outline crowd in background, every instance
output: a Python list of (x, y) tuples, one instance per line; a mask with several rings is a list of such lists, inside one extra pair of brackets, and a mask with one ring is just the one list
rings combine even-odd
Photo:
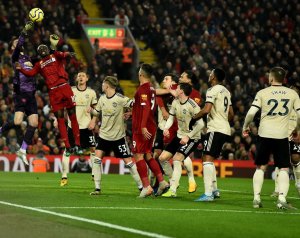
[[(207, 80), (211, 69), (218, 66), (226, 71), (226, 86), (232, 93), (232, 99), (235, 115), (232, 125), (232, 141), (225, 144), (222, 155), (222, 159), (252, 159), (255, 155), (255, 142), (257, 135), (257, 123), (253, 124), (251, 136), (246, 139), (241, 138), (241, 127), (247, 111), (257, 91), (267, 85), (267, 71), (274, 66), (281, 66), (288, 70), (287, 83), (290, 84), (299, 79), (300, 70), (299, 45), (300, 33), (299, 29), (300, 17), (300, 3), (295, 0), (255, 0), (251, 1), (217, 0), (204, 1), (196, 0), (155, 0), (151, 1), (137, 0), (109, 0), (97, 2), (101, 4), (103, 16), (118, 19), (119, 24), (128, 24), (135, 38), (147, 42), (144, 50), (150, 47), (155, 51), (159, 60), (155, 66), (155, 78), (158, 83), (162, 81), (164, 74), (171, 72), (180, 74), (185, 70), (193, 70), (198, 80), (194, 83), (194, 87), (199, 90), (204, 102), (206, 90), (209, 86)], [(22, 29), (26, 15), (35, 4), (42, 8), (45, 13), (45, 18), (42, 24), (37, 25), (27, 49), (34, 55), (34, 50), (40, 42), (47, 43), (51, 33), (57, 33), (62, 39), (61, 50), (72, 50), (71, 46), (65, 43), (69, 37), (75, 38), (80, 36), (80, 24), (87, 21), (87, 15), (79, 0), (60, 0), (41, 1), (37, 4), (30, 0), (9, 0), (6, 4), (0, 3), (0, 55), (1, 59), (0, 108), (0, 124), (13, 118), (12, 95), (12, 72), (8, 43), (13, 35), (18, 35)], [(72, 85), (75, 73), (82, 69), (86, 69), (90, 75), (90, 85), (99, 93), (101, 82), (106, 74), (116, 75), (119, 68), (120, 52), (101, 49), (95, 44), (95, 56), (91, 64), (87, 66), (78, 61), (69, 62), (67, 68)], [(28, 153), (35, 153), (40, 147), (52, 154), (61, 153), (60, 141), (57, 132), (49, 118), (48, 96), (43, 80), (38, 80), (38, 88), (37, 97), (39, 109), (39, 128), (35, 136), (33, 145)], [(13, 130), (9, 131), (5, 138), (0, 138), (0, 153), (15, 153), (21, 140), (18, 136), (24, 131), (27, 123), (23, 123), (19, 131)], [(125, 16), (129, 20), (122, 21)]]

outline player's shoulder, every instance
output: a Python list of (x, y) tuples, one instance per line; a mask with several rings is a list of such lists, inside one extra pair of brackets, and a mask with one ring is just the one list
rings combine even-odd
[(78, 91), (78, 90), (76, 86), (73, 86), (70, 88), (74, 91)]
[(189, 98), (187, 102), (187, 103), (193, 107), (194, 108), (198, 107), (198, 105), (193, 99)]
[(101, 95), (100, 93), (99, 100), (101, 99), (102, 100), (107, 97), (106, 96), (103, 92)]
[(88, 86), (86, 90), (89, 94), (90, 93), (96, 94), (95, 90), (93, 88), (89, 87)]
[(120, 93), (119, 94), (117, 91), (116, 96), (120, 98), (125, 98), (125, 96)]

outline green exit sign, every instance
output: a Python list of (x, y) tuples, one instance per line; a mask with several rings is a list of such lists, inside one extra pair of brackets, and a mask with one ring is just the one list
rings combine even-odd
[(86, 30), (88, 37), (93, 38), (124, 38), (125, 36), (125, 30), (122, 28), (110, 28), (92, 27), (86, 27)]

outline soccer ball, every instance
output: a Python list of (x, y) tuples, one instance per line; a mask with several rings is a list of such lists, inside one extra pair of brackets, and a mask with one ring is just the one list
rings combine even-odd
[(32, 20), (30, 21), (37, 22), (41, 22), (43, 20), (44, 16), (44, 12), (39, 8), (35, 8), (31, 9), (29, 13), (29, 18)]

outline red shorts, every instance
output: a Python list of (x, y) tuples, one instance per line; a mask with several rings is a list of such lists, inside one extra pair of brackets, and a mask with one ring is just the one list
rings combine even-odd
[(49, 91), (50, 104), (53, 112), (56, 112), (61, 109), (67, 108), (71, 108), (75, 106), (76, 106), (74, 95), (72, 90), (69, 84), (66, 83), (65, 85), (59, 86), (57, 88), (51, 89)]
[(151, 153), (152, 151), (153, 143), (155, 136), (153, 135), (150, 140), (146, 140), (142, 134), (133, 134), (133, 147), (132, 152), (135, 154), (142, 154)]

